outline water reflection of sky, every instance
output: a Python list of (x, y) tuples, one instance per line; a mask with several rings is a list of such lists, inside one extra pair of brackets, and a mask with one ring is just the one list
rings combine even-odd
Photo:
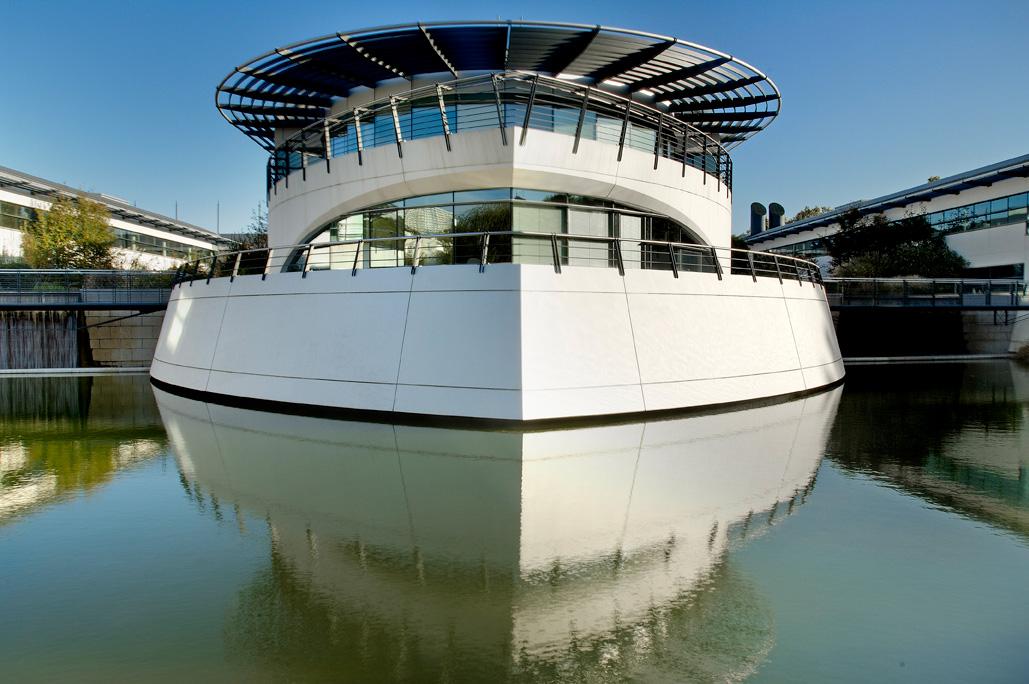
[(1025, 681), (1029, 662), (1023, 643), (1029, 628), (1028, 488), (1029, 372), (1007, 363), (851, 368), (846, 388), (792, 402), (668, 421), (529, 433), (442, 430), (290, 417), (203, 404), (160, 393), (159, 414), (144, 377), (0, 381), (0, 565), (0, 660), (14, 679), (162, 678), (403, 680), (724, 681), (751, 676), (769, 681)]

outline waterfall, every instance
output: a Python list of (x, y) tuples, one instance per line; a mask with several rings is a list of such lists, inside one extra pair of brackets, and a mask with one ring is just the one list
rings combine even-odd
[(77, 318), (75, 313), (63, 311), (0, 311), (0, 369), (25, 368), (70, 368), (79, 366)]

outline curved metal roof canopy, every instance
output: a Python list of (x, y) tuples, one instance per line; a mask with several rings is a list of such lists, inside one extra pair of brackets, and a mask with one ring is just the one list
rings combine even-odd
[(572, 24), (500, 21), (425, 23), (391, 26), (334, 34), (278, 48), (237, 67), (217, 88), (216, 104), (225, 118), (268, 150), (273, 149), (276, 128), (299, 128), (323, 119), (334, 101), (360, 88), (372, 88), (383, 82), (442, 74), (441, 81), (487, 72), (524, 71), (559, 77), (628, 96), (675, 116), (731, 147), (766, 127), (779, 112), (780, 94), (774, 83), (757, 69), (722, 52), (669, 37), (616, 28)]

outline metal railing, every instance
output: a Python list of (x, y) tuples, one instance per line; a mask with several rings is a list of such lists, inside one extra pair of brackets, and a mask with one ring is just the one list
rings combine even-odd
[(362, 165), (364, 149), (393, 144), (401, 158), (406, 141), (441, 136), (449, 152), (453, 133), (499, 128), (500, 144), (509, 145), (507, 129), (519, 125), (522, 130), (516, 144), (523, 144), (530, 129), (553, 131), (569, 134), (572, 153), (577, 153), (582, 138), (618, 145), (619, 162), (625, 146), (654, 154), (654, 168), (662, 157), (681, 164), (683, 177), (688, 166), (705, 172), (704, 182), (712, 181), (719, 189), (732, 190), (732, 162), (727, 151), (715, 138), (660, 110), (615, 94), (563, 80), (533, 74), (507, 73), (471, 77), (422, 87), (377, 100), (307, 126), (278, 145), (268, 161), (267, 182), (270, 193), (283, 178), (287, 188), (292, 174), (298, 172), (304, 181), (311, 166), (354, 153)]
[(825, 280), (827, 300), (833, 308), (892, 307), (988, 309), (1010, 309), (1029, 308), (1026, 282), (1011, 279), (895, 278), (834, 278)]
[(315, 272), (327, 270), (349, 270), (353, 276), (366, 269), (407, 267), (414, 273), (421, 267), (437, 265), (475, 265), (482, 271), (490, 264), (507, 263), (549, 265), (559, 274), (563, 267), (578, 266), (616, 268), (622, 276), (629, 269), (660, 270), (669, 272), (677, 279), (681, 273), (709, 273), (722, 280), (726, 272), (750, 277), (755, 283), (760, 278), (821, 284), (822, 280), (817, 266), (810, 262), (782, 255), (693, 244), (632, 238), (508, 231), (432, 234), (360, 239), (244, 250), (186, 262), (175, 272), (174, 285), (251, 275), (267, 276), (274, 273), (295, 273), (304, 278)]
[(125, 271), (111, 270), (8, 269), (0, 269), (0, 309), (24, 309), (33, 307), (54, 308), (116, 308), (123, 305), (127, 308), (161, 306), (167, 302), (170, 287), (174, 284), (176, 274), (172, 272)]

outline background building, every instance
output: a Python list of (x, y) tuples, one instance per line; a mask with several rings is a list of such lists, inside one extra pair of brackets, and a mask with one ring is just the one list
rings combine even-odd
[(175, 266), (186, 260), (212, 255), (218, 250), (231, 247), (233, 242), (209, 230), (133, 206), (124, 200), (101, 194), (86, 192), (4, 167), (0, 167), (0, 259), (22, 256), (22, 236), (39, 211), (48, 211), (53, 200), (60, 196), (71, 197), (83, 196), (104, 205), (110, 215), (110, 225), (116, 239), (115, 245), (116, 263), (124, 267), (134, 264), (152, 269), (164, 269)]
[(863, 200), (841, 205), (830, 212), (750, 234), (745, 241), (755, 249), (811, 257), (823, 256), (827, 253), (822, 239), (838, 231), (840, 216), (853, 209), (864, 215), (883, 214), (890, 220), (924, 213), (934, 228), (946, 234), (947, 244), (969, 262), (968, 277), (1024, 278), (1029, 271), (1029, 223), (1026, 215), (1029, 202), (1029, 154), (1014, 158), (869, 200)]

